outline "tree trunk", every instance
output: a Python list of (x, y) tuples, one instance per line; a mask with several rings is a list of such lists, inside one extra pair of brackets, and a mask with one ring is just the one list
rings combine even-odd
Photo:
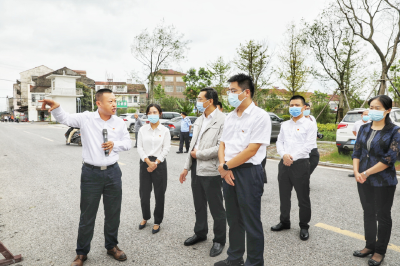
[(383, 68), (381, 78), (379, 91), (378, 95), (385, 95), (386, 93), (387, 84), (386, 83), (386, 75), (388, 71), (384, 69)]
[(339, 105), (338, 108), (337, 122), (338, 120), (339, 122), (343, 119), (345, 112), (345, 102), (344, 91), (342, 88), (340, 91)]

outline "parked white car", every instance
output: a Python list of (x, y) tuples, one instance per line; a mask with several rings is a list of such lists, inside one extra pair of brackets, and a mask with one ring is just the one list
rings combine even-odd
[[(180, 113), (174, 112), (163, 112), (162, 114), (162, 118), (160, 118), (160, 124), (162, 124), (166, 122), (171, 120), (176, 117), (180, 117), (181, 116)], [(151, 123), (148, 120), (146, 115), (145, 115), (141, 118), (144, 123)]]
[[(133, 133), (134, 132), (134, 128), (135, 122), (134, 113), (124, 113), (126, 114), (121, 114), (119, 117), (123, 119), (126, 125), (128, 130)], [(140, 119), (143, 119), (141, 118), (145, 115), (142, 113), (138, 113)]]
[[(336, 140), (336, 144), (339, 153), (347, 153), (351, 150), (353, 150), (356, 139), (352, 131), (355, 121), (361, 120), (361, 116), (365, 108), (357, 108), (350, 111), (346, 114), (341, 122), (337, 125)], [(400, 108), (396, 107), (393, 107), (390, 115), (391, 121), (400, 127)]]

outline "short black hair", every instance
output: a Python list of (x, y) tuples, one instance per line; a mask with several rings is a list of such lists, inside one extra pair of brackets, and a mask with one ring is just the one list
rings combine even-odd
[(303, 104), (308, 107), (310, 107), (310, 104), (308, 103)]
[(221, 107), (222, 109), (223, 107), (223, 106), (221, 102), (219, 100), (216, 105)]
[(160, 115), (162, 114), (162, 110), (160, 106), (157, 104), (152, 103), (148, 105), (146, 109), (146, 114), (147, 116), (149, 112), (151, 107), (155, 107), (158, 111)]
[(187, 116), (186, 112), (181, 112), (181, 114), (184, 114), (182, 115)]
[(290, 103), (291, 100), (295, 100), (300, 99), (302, 101), (303, 105), (306, 105), (306, 102), (303, 96), (299, 95), (295, 95), (291, 97), (289, 101)]
[(240, 73), (233, 76), (228, 79), (228, 82), (238, 82), (239, 87), (244, 91), (244, 90), (249, 89), (251, 93), (251, 98), (253, 98), (254, 92), (254, 85), (253, 78), (250, 76), (243, 73)]
[(100, 101), (104, 93), (113, 93), (112, 90), (111, 90), (107, 88), (103, 88), (103, 89), (98, 90), (95, 95), (95, 97), (96, 101)]
[(218, 100), (218, 94), (216, 90), (210, 87), (208, 87), (201, 89), (200, 93), (201, 92), (205, 91), (206, 92), (205, 97), (207, 100), (211, 100), (212, 98), (213, 102), (213, 105), (216, 106), (219, 101)]

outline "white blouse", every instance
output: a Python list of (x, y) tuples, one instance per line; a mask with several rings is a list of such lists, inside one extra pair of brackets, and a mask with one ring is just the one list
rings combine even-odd
[(143, 162), (144, 160), (150, 156), (158, 157), (156, 158), (161, 162), (163, 162), (169, 152), (171, 145), (171, 138), (170, 133), (168, 128), (160, 124), (159, 124), (157, 128), (153, 130), (150, 124), (146, 124), (140, 128), (138, 135), (138, 142), (137, 149), (140, 157)]

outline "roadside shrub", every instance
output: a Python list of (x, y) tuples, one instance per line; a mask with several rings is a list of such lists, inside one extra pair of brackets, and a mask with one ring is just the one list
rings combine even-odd
[(137, 110), (134, 108), (128, 108), (127, 111), (127, 113), (136, 113)]
[(285, 121), (290, 120), (290, 115), (284, 114), (286, 115), (281, 115), (281, 118)]
[(336, 124), (332, 123), (324, 124), (318, 123), (317, 126), (318, 126), (318, 130), (321, 131), (329, 131), (336, 132), (337, 126)]

